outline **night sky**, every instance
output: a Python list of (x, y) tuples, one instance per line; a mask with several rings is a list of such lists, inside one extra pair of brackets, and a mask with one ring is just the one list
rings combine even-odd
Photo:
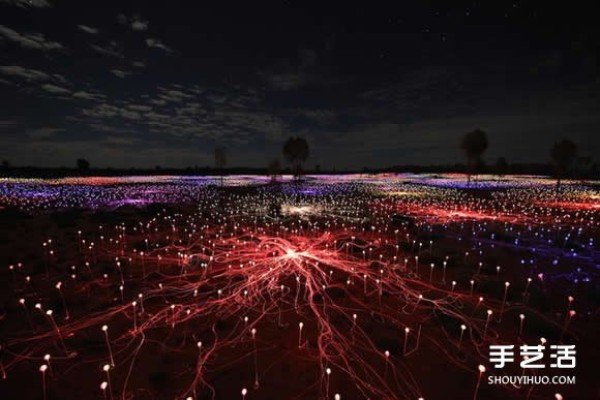
[(410, 1), (321, 4), (312, 6), (302, 2), (112, 1), (0, 0), (0, 157), (15, 165), (74, 166), (76, 158), (86, 157), (93, 167), (180, 167), (213, 165), (214, 147), (226, 146), (229, 166), (265, 167), (273, 158), (281, 158), (281, 145), (289, 136), (304, 136), (310, 144), (309, 168), (373, 168), (407, 164), (453, 164), (464, 161), (457, 145), (464, 132), (480, 127), (488, 133), (490, 147), (484, 158), (491, 164), (501, 155), (511, 162), (547, 162), (552, 142), (565, 136), (578, 143), (582, 157), (600, 155), (600, 82), (598, 8), (595, 1)]

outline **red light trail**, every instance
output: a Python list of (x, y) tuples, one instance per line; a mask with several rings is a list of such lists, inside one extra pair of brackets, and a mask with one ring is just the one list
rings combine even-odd
[[(121, 222), (78, 231), (68, 237), (46, 238), (39, 248), (38, 265), (12, 264), (11, 273), (12, 291), (0, 362), (6, 381), (36, 365), (42, 378), (44, 397), (49, 397), (72, 375), (81, 380), (69, 384), (108, 398), (276, 398), (323, 398), (418, 399), (428, 394), (422, 359), (442, 360), (472, 382), (471, 393), (486, 392), (479, 382), (487, 358), (488, 344), (539, 338), (528, 325), (542, 322), (561, 340), (572, 337), (570, 321), (576, 315), (569, 300), (567, 319), (557, 322), (527, 303), (531, 292), (547, 290), (544, 277), (505, 276), (499, 266), (493, 270), (485, 255), (494, 253), (494, 240), (477, 239), (466, 251), (454, 251), (457, 228), (487, 231), (481, 224), (492, 212), (466, 204), (462, 212), (412, 207), (404, 197), (379, 199), (374, 203), (362, 194), (312, 202), (289, 203), (274, 217), (260, 211), (269, 209), (270, 195), (251, 203), (252, 195), (221, 194), (221, 203), (208, 200), (195, 211), (163, 210), (142, 220), (130, 217)], [(155, 385), (140, 370), (146, 371), (162, 357), (178, 361), (163, 367), (169, 380), (168, 389), (158, 389), (162, 374), (154, 375)], [(417, 225), (392, 223), (391, 214), (410, 209)], [(518, 226), (519, 220), (490, 218), (499, 227)], [(502, 387), (504, 393), (518, 397), (518, 388)], [(472, 269), (469, 276), (459, 275), (457, 267)], [(226, 384), (230, 371), (236, 371), (236, 378)], [(448, 218), (440, 225), (430, 217)]]

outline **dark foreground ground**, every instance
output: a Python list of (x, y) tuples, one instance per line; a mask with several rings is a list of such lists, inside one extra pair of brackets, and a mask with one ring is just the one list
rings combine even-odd
[[(1, 366), (0, 395), (1, 399), (243, 399), (272, 399), (367, 399), (554, 399), (558, 392), (565, 399), (600, 399), (598, 365), (600, 358), (598, 251), (600, 213), (593, 188), (572, 188), (558, 195), (549, 189), (477, 190), (433, 188), (397, 183), (377, 189), (351, 186), (302, 189), (295, 186), (208, 188), (179, 202), (144, 204), (131, 202), (108, 208), (23, 209), (15, 199), (0, 212), (0, 319)], [(554, 369), (546, 349), (545, 369), (522, 371), (518, 349), (515, 362), (497, 370), (489, 360), (489, 344), (538, 345), (542, 337), (550, 344), (576, 344), (576, 368)], [(488, 385), (488, 375), (565, 375), (577, 377), (575, 385)]]

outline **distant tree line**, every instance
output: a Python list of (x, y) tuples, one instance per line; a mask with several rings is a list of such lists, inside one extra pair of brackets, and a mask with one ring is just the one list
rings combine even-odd
[[(592, 157), (578, 157), (578, 147), (574, 142), (569, 139), (563, 139), (554, 143), (550, 150), (550, 158), (552, 162), (553, 172), (557, 180), (557, 191), (560, 187), (561, 179), (568, 175), (575, 176), (579, 178), (595, 177), (598, 178), (598, 164), (592, 164)], [(460, 148), (464, 152), (467, 162), (466, 169), (467, 181), (469, 185), (471, 181), (471, 176), (483, 170), (485, 166), (482, 157), (489, 145), (486, 133), (479, 128), (464, 134), (460, 142)], [(494, 170), (499, 176), (508, 173), (510, 169), (508, 162), (504, 157), (500, 157), (497, 161)], [(574, 171), (570, 169), (577, 160), (579, 169)], [(524, 170), (518, 171), (510, 171), (516, 173), (535, 172)]]
[[(282, 150), (282, 154), (286, 160), (290, 164), (291, 170), (296, 180), (299, 180), (303, 172), (302, 167), (303, 163), (307, 160), (309, 153), (309, 149), (308, 142), (303, 137), (290, 137), (283, 145)], [(225, 147), (217, 147), (214, 153), (215, 163), (215, 167), (221, 178), (221, 187), (223, 184), (223, 176), (225, 171), (224, 169), (227, 163), (226, 152)], [(271, 178), (273, 182), (276, 182), (278, 177), (282, 171), (282, 167), (279, 159), (272, 159), (267, 167), (266, 172)]]
[[(482, 158), (489, 147), (487, 133), (481, 129), (475, 129), (464, 134), (458, 144), (465, 157), (466, 164), (442, 165), (397, 165), (386, 168), (370, 169), (366, 167), (336, 171), (336, 169), (322, 170), (318, 164), (309, 172), (314, 173), (359, 172), (363, 173), (396, 172), (436, 173), (453, 172), (465, 173), (468, 184), (480, 173), (491, 173), (501, 176), (507, 174), (529, 174), (554, 175), (557, 180), (557, 190), (564, 178), (598, 179), (600, 172), (598, 164), (593, 162), (592, 157), (581, 157), (576, 143), (569, 139), (564, 139), (554, 142), (549, 152), (551, 164), (509, 163), (505, 157), (499, 157), (494, 164), (486, 165)], [(272, 158), (264, 168), (227, 168), (227, 156), (225, 147), (216, 147), (214, 153), (214, 167), (164, 168), (158, 165), (154, 169), (134, 168), (92, 168), (90, 162), (85, 158), (77, 158), (74, 168), (15, 167), (7, 160), (1, 161), (0, 174), (4, 176), (42, 177), (85, 176), (90, 174), (111, 176), (156, 174), (175, 175), (219, 175), (222, 185), (224, 174), (254, 174), (269, 175), (272, 181), (276, 181), (281, 174), (292, 174), (298, 181), (306, 171), (304, 166), (310, 154), (308, 141), (302, 137), (290, 137), (282, 144), (281, 153), (287, 164), (285, 168), (278, 158)]]

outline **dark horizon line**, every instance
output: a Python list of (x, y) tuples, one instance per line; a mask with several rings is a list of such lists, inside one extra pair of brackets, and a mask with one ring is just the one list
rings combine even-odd
[[(127, 168), (117, 167), (91, 167), (87, 169), (80, 169), (76, 167), (2, 166), (0, 170), (0, 177), (58, 177), (81, 176), (109, 176), (132, 175), (226, 175), (275, 175), (268, 167), (235, 167), (217, 168), (208, 166), (200, 167), (163, 167), (147, 168), (131, 167)], [(454, 164), (440, 164), (420, 165), (408, 164), (377, 168), (364, 167), (360, 168), (329, 168), (325, 169), (315, 168), (302, 169), (302, 174), (313, 175), (325, 174), (378, 173), (461, 173), (465, 174), (469, 172), (466, 165), (461, 163)], [(555, 175), (557, 169), (550, 163), (514, 163), (504, 166), (486, 165), (472, 174), (488, 174), (503, 175), (512, 174)], [(595, 163), (588, 171), (574, 170), (564, 176), (566, 177), (585, 177), (598, 176), (598, 167)], [(290, 166), (278, 170), (276, 175), (293, 174), (293, 170)]]

